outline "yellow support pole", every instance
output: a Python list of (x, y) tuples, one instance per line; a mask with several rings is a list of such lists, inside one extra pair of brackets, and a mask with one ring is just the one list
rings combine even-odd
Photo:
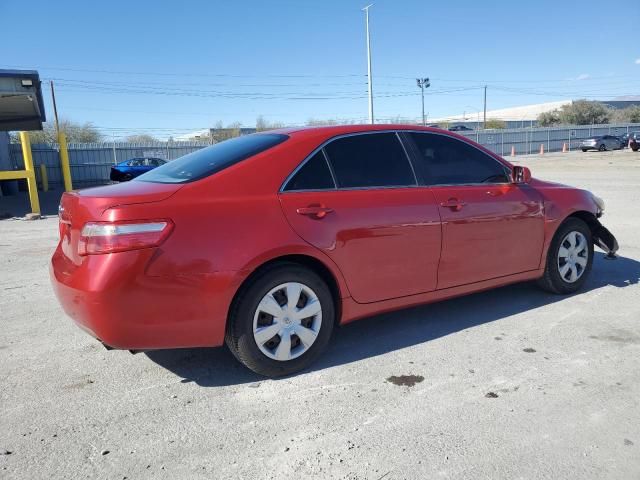
[(39, 215), (41, 213), (38, 195), (34, 168), (30, 140), (28, 132), (20, 132), (20, 138), (25, 168), (27, 175), (26, 177), (32, 212)]
[(42, 187), (42, 191), (47, 192), (48, 192), (49, 187), (48, 182), (48, 178), (47, 169), (45, 164), (40, 164), (41, 181)]
[(69, 157), (67, 147), (66, 136), (63, 131), (58, 131), (58, 140), (60, 151), (61, 168), (64, 182), (65, 191), (72, 191), (72, 182), (70, 168)]

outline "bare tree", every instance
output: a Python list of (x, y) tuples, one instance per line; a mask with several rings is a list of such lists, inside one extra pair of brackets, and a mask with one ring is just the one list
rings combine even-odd
[(263, 115), (259, 115), (256, 120), (256, 131), (261, 132), (259, 131), (275, 130), (273, 129), (283, 128), (284, 124), (280, 122), (270, 122), (265, 119)]
[(129, 143), (157, 143), (159, 140), (151, 135), (147, 134), (138, 134), (136, 135), (131, 135), (125, 138), (125, 141)]
[[(64, 119), (59, 122), (59, 129), (65, 132), (68, 143), (92, 143), (99, 142), (102, 138), (102, 134), (89, 121), (82, 124), (76, 123), (70, 120)], [(43, 125), (43, 130), (39, 131), (33, 131), (29, 132), (32, 143), (58, 143), (57, 135), (54, 123), (48, 122)]]
[(320, 126), (337, 125), (338, 121), (334, 119), (321, 119), (309, 118), (306, 123), (307, 126)]

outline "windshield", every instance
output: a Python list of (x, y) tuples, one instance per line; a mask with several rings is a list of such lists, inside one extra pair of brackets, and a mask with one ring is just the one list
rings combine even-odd
[(275, 146), (285, 141), (289, 137), (281, 134), (252, 134), (224, 141), (189, 154), (169, 162), (138, 177), (133, 180), (158, 183), (184, 183), (200, 179), (209, 176), (241, 161)]

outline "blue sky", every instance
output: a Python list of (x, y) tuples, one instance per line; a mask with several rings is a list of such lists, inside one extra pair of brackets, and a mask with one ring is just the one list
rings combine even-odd
[[(45, 80), (54, 79), (60, 115), (78, 122), (91, 121), (110, 137), (146, 131), (160, 137), (235, 121), (253, 127), (257, 116), (287, 124), (301, 124), (310, 119), (367, 120), (366, 66), (363, 1), (348, 0), (302, 1), (200, 1), (164, 2), (112, 0), (108, 2), (33, 0), (29, 3), (1, 0), (0, 68), (36, 68)], [(623, 95), (640, 95), (640, 46), (637, 27), (626, 19), (629, 2), (561, 1), (512, 2), (377, 0), (371, 10), (371, 24), (376, 118), (385, 119), (398, 116), (415, 119), (420, 116), (420, 94), (415, 82), (418, 75), (432, 78), (426, 97), (426, 110), (431, 118), (482, 109), (482, 85), (488, 84), (488, 109), (575, 98), (605, 99)], [(47, 99), (47, 114), (53, 113)]]

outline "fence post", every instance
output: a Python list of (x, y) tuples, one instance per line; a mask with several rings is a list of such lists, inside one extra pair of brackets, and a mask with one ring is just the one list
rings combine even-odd
[(115, 140), (115, 134), (112, 134), (112, 143), (113, 161), (114, 165), (118, 164), (117, 163), (116, 149)]
[(48, 177), (46, 165), (43, 163), (40, 164), (41, 181), (42, 187), (42, 191), (47, 192), (49, 188), (48, 187)]
[(58, 139), (60, 154), (61, 167), (65, 190), (67, 192), (72, 190), (72, 184), (68, 151), (67, 146), (66, 136), (64, 131), (60, 131), (58, 134)]
[(28, 190), (32, 211), (35, 214), (40, 214), (41, 212), (37, 190), (36, 180), (31, 147), (30, 140), (28, 132), (22, 131), (19, 133), (21, 143), (24, 163), (27, 174), (26, 178), (27, 182)]
[(550, 128), (548, 128), (547, 131), (547, 152), (550, 152)]

